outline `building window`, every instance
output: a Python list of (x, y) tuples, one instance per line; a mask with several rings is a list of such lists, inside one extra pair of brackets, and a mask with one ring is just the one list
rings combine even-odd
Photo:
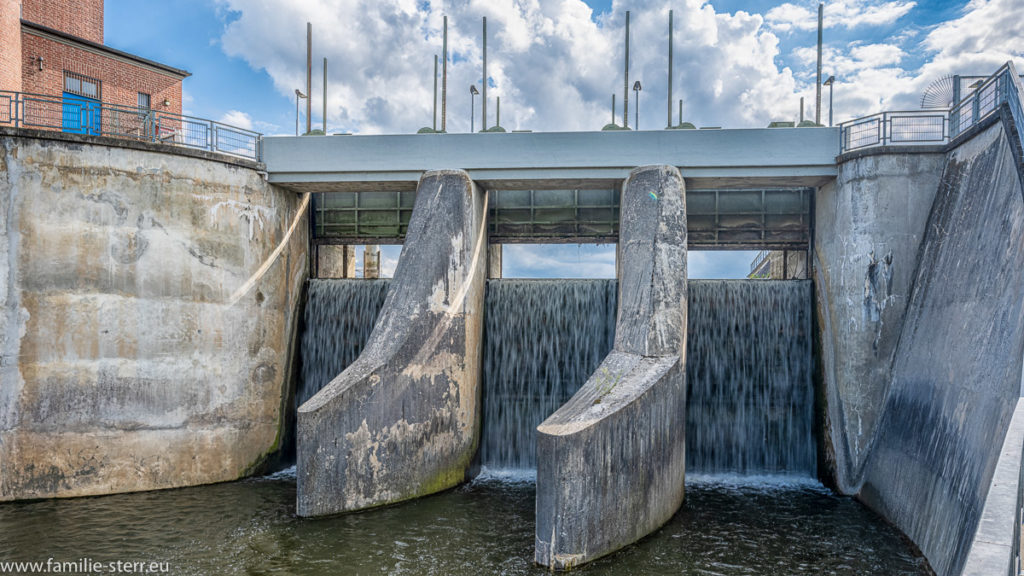
[(151, 98), (150, 94), (139, 92), (138, 95), (138, 107), (140, 110), (149, 111), (151, 108)]
[(64, 91), (73, 94), (99, 100), (101, 99), (101, 84), (99, 80), (74, 73), (65, 71), (64, 74)]

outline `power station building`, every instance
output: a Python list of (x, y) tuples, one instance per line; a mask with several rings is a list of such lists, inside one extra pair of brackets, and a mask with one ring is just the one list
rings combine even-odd
[[(100, 106), (179, 114), (182, 110), (182, 80), (189, 76), (188, 72), (104, 45), (104, 0), (0, 0), (0, 115), (6, 114), (2, 108), (12, 100), (10, 93), (4, 98), (5, 91), (22, 93), (29, 103), (32, 95), (46, 96), (35, 106), (39, 128), (60, 126), (63, 131), (89, 134), (111, 131), (102, 129), (119, 114), (105, 114)], [(32, 127), (32, 105), (26, 104), (25, 116), (26, 126)]]

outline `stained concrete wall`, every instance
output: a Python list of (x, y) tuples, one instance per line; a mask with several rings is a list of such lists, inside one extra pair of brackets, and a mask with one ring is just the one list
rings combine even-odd
[(891, 385), (880, 407), (877, 433), (865, 470), (861, 499), (899, 527), (919, 546), (939, 576), (960, 574), (985, 501), (1007, 428), (1020, 393), (1022, 360), (1024, 356), (1024, 201), (1016, 163), (1001, 123), (996, 123), (949, 153), (929, 220), (900, 339), (896, 346)]
[(433, 171), (421, 177), (407, 237), (381, 313), (361, 356), (298, 410), (297, 451), (297, 513), (302, 516), (325, 515), (392, 503), (450, 488), (465, 479), (479, 441), (483, 302), (487, 268), (486, 225), (486, 195), (463, 171)]
[(253, 166), (212, 160), (213, 155), (157, 152), (155, 146), (114, 147), (105, 139), (2, 130), (0, 134), (0, 491), (0, 500), (88, 495), (184, 486), (236, 479), (255, 468), (277, 444), (289, 374), (297, 307), (306, 273), (307, 228), (300, 197), (267, 184)]
[(677, 169), (665, 165), (635, 169), (623, 185), (621, 205), (618, 313), (614, 348), (576, 394), (537, 428), (538, 452), (535, 561), (556, 570), (568, 569), (618, 550), (657, 529), (674, 514), (683, 501), (685, 466), (685, 423), (679, 420), (686, 412), (685, 357), (687, 317), (686, 248), (686, 213), (683, 181)]
[(841, 161), (837, 180), (817, 190), (815, 209), (814, 267), (819, 326), (822, 337), (822, 359), (826, 388), (832, 464), (839, 489), (851, 495), (860, 490), (864, 469), (890, 379), (890, 366), (898, 342), (925, 226), (939, 183), (944, 155), (939, 153), (900, 153), (864, 154)]

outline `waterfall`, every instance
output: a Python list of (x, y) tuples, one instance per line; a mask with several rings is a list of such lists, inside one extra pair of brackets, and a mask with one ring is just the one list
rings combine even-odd
[[(689, 283), (687, 366), (687, 473), (716, 473), (814, 475), (816, 460), (812, 430), (813, 404), (811, 342), (811, 284), (806, 281), (695, 281)], [(485, 299), (481, 463), (492, 468), (528, 468), (536, 466), (535, 427), (574, 394), (613, 347), (617, 283), (613, 280), (501, 280), (488, 281)], [(357, 357), (368, 337), (386, 294), (389, 280), (310, 280), (302, 345), (302, 382), (297, 395), (300, 403), (312, 396)]]
[(722, 473), (815, 475), (816, 453), (812, 434), (813, 408), (811, 333), (811, 284), (807, 281), (716, 281), (690, 281), (688, 314), (687, 373), (688, 395), (687, 420), (687, 471), (702, 473)]
[(390, 280), (344, 280), (310, 279), (308, 286), (304, 318), (304, 329), (301, 341), (301, 381), (297, 387), (296, 406), (301, 405), (327, 384), (357, 358), (368, 339), (378, 314), (383, 305)]
[(536, 466), (536, 427), (574, 394), (598, 366), (613, 345), (616, 302), (616, 282), (608, 280), (507, 280), (488, 281), (485, 305), (483, 431), (480, 448), (480, 462), (490, 468), (532, 468)]

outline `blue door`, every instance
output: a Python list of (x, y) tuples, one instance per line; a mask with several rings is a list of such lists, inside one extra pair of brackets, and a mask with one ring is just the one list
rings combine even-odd
[(62, 130), (65, 132), (95, 135), (101, 134), (102, 120), (101, 116), (100, 101), (64, 91), (63, 95), (62, 118)]

